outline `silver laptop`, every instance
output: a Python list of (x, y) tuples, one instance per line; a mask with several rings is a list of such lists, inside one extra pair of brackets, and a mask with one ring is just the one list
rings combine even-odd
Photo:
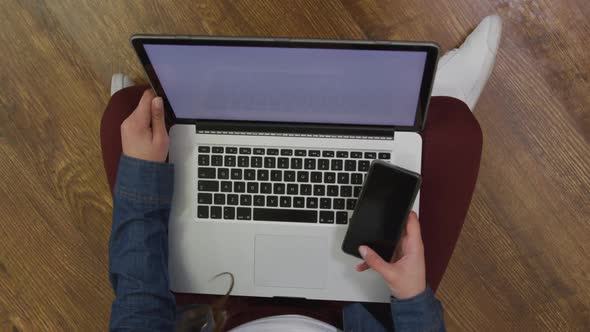
[[(164, 98), (167, 120), (172, 125), (169, 161), (175, 165), (174, 197), (169, 226), (169, 269), (171, 289), (176, 292), (222, 294), (228, 290), (228, 278), (213, 278), (222, 272), (231, 272), (235, 278), (234, 295), (354, 301), (388, 302), (390, 291), (375, 271), (358, 272), (354, 269), (359, 260), (343, 253), (340, 248), (366, 173), (372, 160), (381, 159), (417, 172), (421, 169), (422, 140), (419, 133), (425, 121), (439, 48), (430, 43), (162, 36), (135, 35), (132, 43), (157, 94)], [(413, 209), (418, 210), (419, 198)]]

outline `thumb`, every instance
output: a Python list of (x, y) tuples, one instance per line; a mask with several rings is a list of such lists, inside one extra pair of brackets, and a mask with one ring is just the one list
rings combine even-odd
[(359, 252), (361, 256), (365, 261), (368, 266), (380, 274), (384, 277), (389, 273), (390, 264), (385, 261), (376, 253), (372, 249), (364, 245), (359, 247)]
[(163, 138), (167, 135), (165, 123), (163, 101), (161, 97), (157, 97), (152, 100), (151, 107), (151, 121), (153, 138), (154, 140)]

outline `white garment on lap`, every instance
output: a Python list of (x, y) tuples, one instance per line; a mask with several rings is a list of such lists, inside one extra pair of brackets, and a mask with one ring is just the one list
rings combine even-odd
[(321, 321), (308, 317), (300, 315), (281, 315), (279, 316), (275, 316), (263, 318), (246, 323), (229, 331), (232, 332), (272, 332), (276, 331), (295, 332), (342, 332), (335, 327)]

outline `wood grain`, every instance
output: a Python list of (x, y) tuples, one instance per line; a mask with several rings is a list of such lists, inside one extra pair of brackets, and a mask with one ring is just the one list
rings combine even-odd
[(484, 149), (480, 176), (466, 225), (438, 294), (445, 306), (448, 330), (485, 331), (590, 331), (590, 51), (590, 2), (583, 0), (451, 0), (231, 1), (57, 1), (7, 0), (0, 2), (0, 166), (2, 202), (0, 206), (0, 330), (106, 330), (112, 297), (107, 274), (107, 250), (112, 204), (102, 169), (98, 132), (102, 111), (107, 101), (111, 73), (125, 71), (141, 82), (145, 78), (127, 39), (134, 33), (148, 33), (372, 39), (435, 40), (446, 50), (458, 45), (485, 14), (498, 13), (504, 18), (504, 33), (496, 67), (475, 111), (484, 132)]

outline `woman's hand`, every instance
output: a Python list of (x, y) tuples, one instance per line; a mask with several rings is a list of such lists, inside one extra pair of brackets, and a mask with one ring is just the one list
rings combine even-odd
[(169, 139), (165, 124), (163, 101), (161, 97), (156, 97), (152, 90), (148, 89), (144, 93), (137, 107), (129, 117), (123, 121), (121, 127), (122, 147), (123, 153), (127, 156), (148, 161), (161, 162), (165, 161), (168, 153)]
[(359, 246), (359, 252), (365, 261), (356, 267), (357, 271), (364, 271), (371, 268), (380, 274), (384, 279), (388, 285), (394, 297), (400, 299), (405, 299), (413, 297), (421, 293), (426, 289), (425, 270), (424, 249), (420, 231), (420, 227), (416, 213), (412, 211), (409, 216), (406, 225), (406, 231), (390, 263), (385, 261), (380, 256), (367, 246)]

